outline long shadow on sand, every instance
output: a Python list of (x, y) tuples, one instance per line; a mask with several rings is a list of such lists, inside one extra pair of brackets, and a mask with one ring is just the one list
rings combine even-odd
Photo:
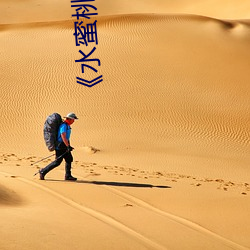
[(107, 181), (91, 181), (77, 180), (76, 182), (60, 180), (50, 179), (46, 179), (46, 181), (64, 182), (77, 183), (89, 184), (100, 185), (112, 186), (119, 187), (128, 187), (145, 188), (172, 188), (169, 186), (164, 186), (158, 185), (156, 186), (151, 184), (135, 183), (129, 182), (125, 182)]
[[(86, 184), (103, 185), (111, 186), (124, 187), (128, 187), (145, 188), (171, 188), (170, 186), (158, 185), (147, 184), (137, 183), (119, 182), (101, 181), (90, 181), (82, 180), (78, 180), (75, 182), (71, 182), (72, 183), (81, 183)], [(46, 179), (46, 181), (65, 182), (69, 182), (71, 181), (67, 181), (61, 180), (50, 179)]]
[(128, 187), (145, 188), (171, 188), (170, 186), (156, 185), (156, 186), (151, 184), (133, 183), (123, 182), (119, 182), (101, 181), (90, 181), (78, 180), (77, 183), (93, 184), (98, 185), (118, 186)]

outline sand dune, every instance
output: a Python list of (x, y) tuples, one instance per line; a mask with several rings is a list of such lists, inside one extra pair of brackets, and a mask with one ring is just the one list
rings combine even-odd
[[(145, 13), (155, 13), (194, 14), (218, 18), (233, 19), (249, 19), (249, 13), (250, 5), (248, 0), (242, 0), (240, 3), (235, 0), (220, 0), (222, 1), (208, 0), (201, 1), (195, 0), (190, 1), (182, 0), (171, 1), (169, 0), (157, 0), (153, 1), (147, 0), (139, 1), (125, 0), (127, 1), (119, 0), (114, 1), (110, 0), (106, 1), (96, 0), (92, 3), (88, 3), (97, 7), (99, 16), (132, 14)], [(57, 0), (49, 1), (51, 0), (21, 1), (6, 1), (2, 0), (0, 3), (0, 7), (2, 11), (0, 18), (0, 23), (17, 23), (36, 22), (47, 21), (66, 20), (71, 18), (72, 12), (70, 1), (64, 0), (59, 1)]]
[[(76, 83), (76, 77), (81, 75), (81, 67), (74, 61), (81, 57), (74, 43), (74, 28), (69, 1), (56, 1), (1, 1), (0, 6), (3, 12), (0, 18), (1, 86), (0, 99), (2, 123), (0, 131), (0, 220), (3, 225), (0, 229), (0, 248), (5, 249), (82, 249), (250, 249), (249, 204), (250, 186), (249, 182), (250, 142), (249, 118), (250, 108), (249, 62), (250, 24), (248, 17), (249, 3), (232, 1), (193, 1), (188, 3), (184, 1), (95, 1), (99, 14), (97, 18), (99, 43), (94, 56), (102, 61), (97, 73), (104, 76), (104, 81), (91, 88)], [(58, 112), (64, 115), (73, 110), (80, 119), (73, 124), (71, 144), (75, 147), (73, 173), (78, 179), (77, 183), (63, 182), (64, 165), (49, 173), (46, 181), (41, 181), (33, 174), (50, 162), (53, 158), (34, 164), (43, 157), (50, 154), (44, 144), (42, 131), (45, 119), (50, 113)], [(89, 79), (97, 76), (87, 69), (83, 76)], [(92, 50), (92, 44), (86, 51)]]
[[(13, 137), (21, 136), (24, 144), (12, 143), (8, 135), (2, 131), (1, 135), (5, 142), (6, 149), (33, 154), (40, 148), (41, 156), (46, 154), (41, 131), (44, 120), (48, 114), (57, 111), (64, 114), (73, 109), (83, 120), (83, 124), (75, 124), (76, 137), (73, 142), (76, 147), (93, 146), (118, 156), (129, 155), (127, 164), (152, 166), (152, 163), (163, 170), (168, 166), (183, 170), (183, 166), (188, 169), (198, 160), (201, 164), (200, 170), (204, 170), (206, 174), (210, 174), (211, 164), (225, 175), (229, 167), (235, 168), (234, 161), (223, 161), (228, 155), (234, 160), (240, 159), (241, 168), (247, 169), (249, 145), (249, 86), (247, 82), (249, 31), (248, 24), (237, 22), (222, 21), (198, 16), (143, 15), (114, 16), (100, 19), (99, 24), (101, 42), (96, 52), (98, 57), (102, 59), (100, 74), (105, 74), (106, 81), (95, 88), (88, 90), (76, 83), (75, 77), (81, 73), (74, 60), (78, 57), (77, 50), (72, 41), (73, 31), (68, 22), (56, 23), (45, 23), (36, 28), (32, 24), (30, 28), (5, 31), (3, 39), (7, 53), (3, 60), (4, 70), (2, 87), (3, 91), (1, 101), (7, 112), (6, 123), (12, 129)], [(142, 157), (143, 153), (160, 155), (158, 157)], [(35, 44), (38, 35), (43, 39), (43, 43)], [(116, 156), (114, 162), (109, 155), (107, 163), (117, 163)], [(237, 31), (237, 25), (241, 25), (241, 32)], [(85, 159), (85, 155), (79, 155), (80, 159)], [(239, 172), (245, 178), (245, 171)], [(68, 72), (62, 75), (62, 69)], [(26, 84), (17, 84), (20, 80)], [(12, 50), (17, 45), (20, 49)], [(48, 53), (44, 57), (44, 49)]]

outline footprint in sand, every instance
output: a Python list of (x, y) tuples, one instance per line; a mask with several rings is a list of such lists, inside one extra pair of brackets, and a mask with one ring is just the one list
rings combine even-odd
[(128, 203), (123, 206), (125, 207), (133, 207), (133, 205), (132, 204), (128, 204)]

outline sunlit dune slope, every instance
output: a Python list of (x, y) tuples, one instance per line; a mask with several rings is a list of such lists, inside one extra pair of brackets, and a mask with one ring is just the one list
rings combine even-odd
[[(5, 121), (0, 134), (3, 139), (5, 150), (24, 152), (45, 154), (47, 152), (42, 137), (42, 125), (47, 115), (55, 111), (65, 114), (72, 110), (78, 114), (81, 119), (74, 124), (72, 144), (79, 149), (77, 154), (80, 159), (86, 156), (80, 151), (83, 146), (92, 145), (107, 153), (96, 156), (111, 162), (120, 161), (127, 164), (144, 165), (161, 168), (187, 169), (197, 164), (210, 173), (210, 169), (219, 167), (246, 169), (249, 159), (249, 95), (248, 72), (250, 53), (248, 48), (250, 39), (249, 21), (225, 21), (198, 16), (186, 15), (168, 15), (140, 14), (132, 15), (98, 17), (98, 35), (99, 43), (94, 56), (102, 61), (98, 73), (104, 75), (104, 81), (90, 89), (76, 83), (76, 76), (81, 75), (81, 67), (74, 61), (81, 56), (74, 42), (72, 21), (36, 23), (21, 25), (1, 25), (1, 40), (3, 56), (1, 60), (3, 66), (1, 86), (1, 111)], [(95, 76), (87, 70), (84, 77), (91, 79)], [(13, 132), (11, 137), (5, 131), (9, 129)]]

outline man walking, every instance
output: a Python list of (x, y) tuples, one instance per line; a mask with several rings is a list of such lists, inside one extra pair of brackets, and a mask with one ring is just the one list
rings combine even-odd
[(57, 136), (58, 145), (55, 150), (56, 150), (56, 160), (51, 163), (44, 168), (39, 171), (40, 176), (40, 180), (44, 180), (45, 175), (50, 171), (61, 164), (64, 158), (65, 162), (65, 180), (71, 181), (75, 181), (78, 179), (71, 175), (71, 165), (73, 161), (73, 157), (71, 153), (72, 149), (74, 148), (70, 146), (70, 141), (71, 129), (70, 125), (72, 125), (77, 117), (74, 113), (69, 113), (65, 118), (66, 118), (62, 124), (60, 126), (58, 130), (58, 138)]

